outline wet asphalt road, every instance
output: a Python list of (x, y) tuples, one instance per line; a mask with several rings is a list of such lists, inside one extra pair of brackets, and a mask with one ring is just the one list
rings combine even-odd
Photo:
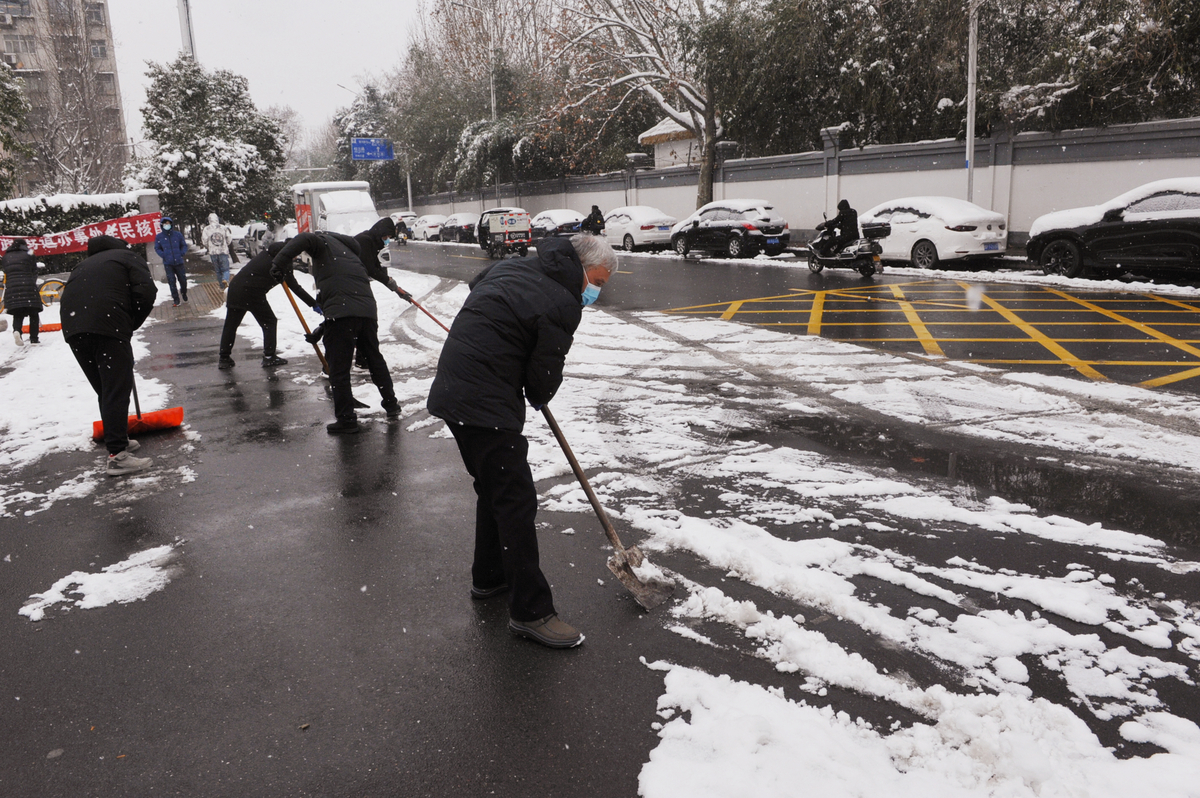
[[(193, 445), (180, 431), (143, 440), (159, 471), (189, 467), (197, 479), (167, 488), (109, 480), (88, 500), (61, 501), (40, 515), (0, 520), (8, 563), (3, 569), (0, 674), (6, 708), (0, 726), (0, 796), (168, 796), (636, 795), (638, 772), (659, 740), (651, 727), (663, 678), (638, 662), (678, 658), (681, 638), (665, 629), (667, 617), (645, 617), (607, 576), (602, 536), (589, 519), (539, 512), (539, 521), (578, 535), (541, 534), (542, 556), (561, 613), (588, 635), (581, 649), (553, 652), (509, 635), (503, 599), (479, 604), (467, 598), (474, 495), (451, 442), (378, 419), (359, 437), (329, 438), (323, 428), (332, 414), (323, 390), (264, 371), (246, 357), (230, 373), (215, 370), (219, 321), (199, 319), (153, 326), (146, 332), (153, 354), (138, 371), (170, 382), (200, 440)], [(75, 569), (94, 570), (150, 547), (179, 542), (179, 572), (170, 586), (145, 601), (88, 611), (57, 612), (36, 625), (14, 612), (27, 597)], [(865, 449), (850, 455), (943, 473), (971, 458), (916, 457), (899, 443), (895, 452), (866, 451), (875, 430), (766, 430), (789, 445), (828, 451), (857, 439)], [(921, 656), (886, 648), (851, 625), (828, 619), (820, 629), (838, 642), (927, 684), (947, 677)], [(656, 305), (651, 286), (680, 281), (672, 262), (648, 260), (605, 292), (622, 310)], [(768, 685), (782, 680), (770, 664), (730, 647), (691, 652), (692, 665)], [(1010, 565), (1012, 552), (993, 542), (914, 542), (941, 561), (957, 553)], [(56, 481), (102, 459), (99, 451), (47, 457), (21, 478)], [(904, 714), (846, 691), (830, 690), (823, 702), (878, 723)], [(724, 289), (702, 264), (674, 303), (718, 301)], [(756, 296), (778, 291), (794, 272), (746, 268)], [(468, 279), (487, 262), (451, 255), (431, 269), (444, 276)], [(717, 502), (720, 485), (690, 485), (687, 500), (694, 508)], [(1022, 555), (1034, 560), (1073, 555), (1050, 543)], [(661, 557), (661, 565), (685, 571), (696, 567), (679, 555)], [(756, 594), (761, 609), (795, 609)], [(1144, 571), (1109, 566), (1118, 579)], [(996, 462), (983, 448), (970, 453), (984, 464)], [(359, 388), (357, 397), (375, 404), (374, 390)], [(745, 587), (719, 579), (736, 599)]]

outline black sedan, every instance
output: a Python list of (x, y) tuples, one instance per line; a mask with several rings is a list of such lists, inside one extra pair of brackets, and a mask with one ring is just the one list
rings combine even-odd
[(789, 224), (777, 214), (771, 205), (761, 200), (735, 200), (716, 201), (703, 206), (672, 228), (672, 246), (677, 253), (684, 256), (693, 251), (702, 251), (726, 255), (731, 258), (752, 257), (760, 253), (775, 255), (782, 253), (790, 242)]
[(1089, 267), (1101, 273), (1135, 272), (1166, 268), (1200, 269), (1200, 178), (1174, 178), (1146, 184), (1100, 205), (1054, 212), (1037, 218), (1031, 227), (1027, 251), (1030, 261), (1041, 266), (1043, 273), (1077, 277)]
[(542, 237), (569, 235), (579, 232), (584, 216), (578, 212), (568, 209), (555, 209), (541, 212), (531, 219), (531, 227), (532, 237), (535, 241)]

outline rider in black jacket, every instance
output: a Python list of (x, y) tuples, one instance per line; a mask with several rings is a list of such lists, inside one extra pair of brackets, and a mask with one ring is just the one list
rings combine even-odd
[(847, 200), (843, 199), (838, 204), (839, 214), (832, 219), (826, 221), (817, 226), (816, 230), (831, 230), (835, 236), (826, 242), (824, 255), (828, 256), (834, 254), (842, 247), (860, 238), (857, 212), (852, 208)]

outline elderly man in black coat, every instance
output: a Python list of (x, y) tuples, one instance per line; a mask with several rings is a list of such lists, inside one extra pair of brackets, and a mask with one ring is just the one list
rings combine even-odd
[(37, 284), (37, 265), (29, 250), (27, 241), (22, 238), (16, 238), (5, 253), (0, 264), (5, 276), (4, 302), (5, 308), (13, 318), (13, 333), (16, 346), (23, 346), (22, 331), (24, 320), (28, 317), (30, 329), (29, 344), (39, 344), (39, 316), (42, 305)]
[(325, 319), (323, 326), (336, 421), (326, 426), (330, 434), (351, 434), (359, 431), (351, 388), (350, 369), (356, 348), (368, 364), (373, 382), (380, 391), (383, 407), (390, 418), (401, 414), (388, 366), (379, 350), (377, 322), (377, 307), (371, 286), (372, 276), (397, 291), (397, 286), (382, 267), (369, 272), (361, 257), (360, 245), (355, 239), (336, 233), (310, 231), (290, 239), (273, 258), (272, 277), (282, 282), (290, 272), (293, 259), (303, 254), (308, 254), (312, 262), (311, 272), (318, 290), (316, 302), (322, 309)]
[(106, 472), (110, 477), (136, 473), (150, 466), (150, 459), (131, 456), (141, 446), (128, 438), (128, 411), (134, 376), (134, 362), (131, 344), (132, 333), (142, 325), (154, 306), (157, 290), (145, 261), (130, 249), (126, 242), (110, 236), (96, 236), (88, 241), (88, 257), (73, 270), (64, 287), (61, 299), (61, 314), (63, 334), (82, 370), (98, 396), (108, 458)]
[(616, 269), (616, 256), (604, 239), (588, 235), (540, 240), (537, 255), (496, 263), (477, 276), (444, 345), (426, 406), (431, 414), (444, 419), (455, 438), (477, 494), (476, 531), (471, 597), (482, 600), (509, 591), (510, 630), (552, 648), (568, 648), (583, 642), (583, 635), (557, 617), (548, 583), (540, 568), (535, 526), (537, 495), (527, 457), (528, 443), (522, 434), (526, 400), (537, 410), (554, 396), (562, 381), (564, 363), (585, 305), (593, 303)]
[[(288, 361), (276, 355), (277, 319), (266, 297), (268, 292), (280, 283), (271, 274), (273, 267), (272, 259), (283, 249), (284, 243), (275, 242), (257, 254), (230, 280), (227, 291), (226, 304), (227, 311), (220, 344), (218, 368), (229, 369), (235, 365), (232, 354), (237, 330), (247, 312), (251, 313), (262, 329), (264, 335), (262, 364), (264, 368), (285, 365)], [(321, 307), (298, 283), (290, 272), (283, 280), (294, 294), (319, 313)]]

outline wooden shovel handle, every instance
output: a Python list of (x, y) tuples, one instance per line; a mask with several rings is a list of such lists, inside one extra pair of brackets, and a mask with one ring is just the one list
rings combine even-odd
[[(306, 334), (311, 334), (310, 329), (300, 310), (296, 301), (286, 282), (281, 284)], [(314, 343), (313, 347), (322, 365), (324, 373), (329, 374), (329, 369), (328, 364), (318, 344)]]
[(542, 413), (566, 456), (581, 486), (585, 492), (608, 538), (621, 557), (625, 550), (616, 531), (590, 485), (579, 463), (564, 436), (562, 431), (547, 405), (543, 406)]

